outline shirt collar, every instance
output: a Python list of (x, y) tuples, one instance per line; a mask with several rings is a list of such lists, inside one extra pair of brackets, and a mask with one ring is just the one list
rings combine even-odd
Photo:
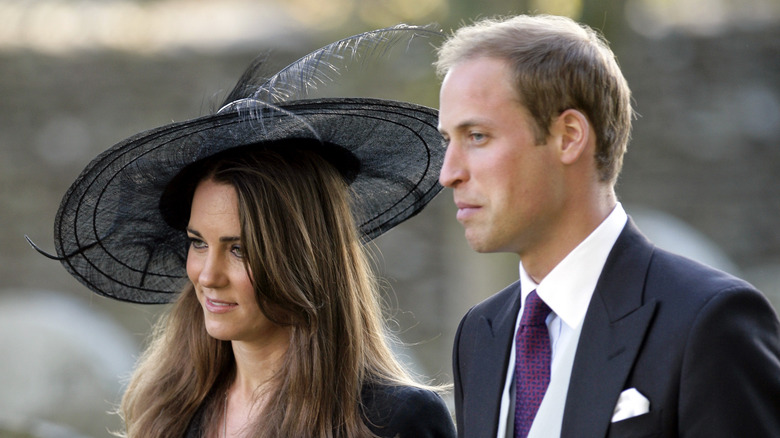
[(535, 283), (525, 271), (521, 262), (519, 268), (523, 303), (532, 290), (536, 289), (538, 295), (566, 325), (573, 329), (578, 327), (583, 321), (591, 298), (607, 258), (627, 221), (627, 216), (621, 204), (617, 203), (614, 209), (602, 223), (558, 264), (539, 284)]

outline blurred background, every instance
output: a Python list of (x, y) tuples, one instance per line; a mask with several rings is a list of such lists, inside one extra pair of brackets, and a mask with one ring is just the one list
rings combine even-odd
[[(89, 160), (118, 141), (143, 130), (207, 114), (216, 107), (255, 55), (269, 53), (269, 63), (281, 67), (325, 44), (359, 32), (399, 24), (435, 24), (446, 32), (480, 17), (528, 12), (568, 15), (603, 31), (611, 42), (634, 94), (638, 115), (618, 190), (619, 198), (643, 231), (658, 245), (746, 278), (766, 293), (776, 308), (780, 308), (780, 62), (780, 0), (489, 0), (219, 0), (0, 0), (0, 351), (0, 437), (105, 437), (122, 427), (114, 411), (126, 380), (156, 318), (166, 307), (118, 303), (94, 295), (66, 273), (59, 263), (40, 256), (25, 243), (24, 234), (52, 253), (52, 225), (61, 197)], [(477, 255), (467, 247), (449, 192), (445, 190), (424, 212), (375, 241), (374, 250), (383, 281), (390, 325), (404, 343), (398, 351), (420, 374), (437, 383), (450, 382), (450, 346), (459, 320), (468, 308), (516, 279), (518, 258), (507, 255)], [(346, 74), (338, 93), (400, 99), (437, 108), (439, 83), (432, 70), (434, 39), (392, 54), (386, 64)]]

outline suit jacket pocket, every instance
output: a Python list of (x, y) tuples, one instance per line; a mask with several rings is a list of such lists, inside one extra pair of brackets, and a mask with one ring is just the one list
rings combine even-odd
[(661, 410), (653, 411), (647, 413), (610, 424), (607, 436), (609, 438), (649, 438), (662, 437)]

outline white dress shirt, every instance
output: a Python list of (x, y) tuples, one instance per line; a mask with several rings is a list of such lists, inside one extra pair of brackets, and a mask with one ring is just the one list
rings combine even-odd
[[(526, 272), (521, 262), (519, 267), (522, 296), (522, 304), (516, 319), (515, 334), (518, 330), (527, 295), (535, 289), (538, 295), (552, 310), (546, 321), (551, 340), (551, 372), (550, 383), (538, 411), (528, 437), (550, 438), (559, 436), (573, 362), (585, 315), (603, 267), (610, 252), (627, 221), (627, 216), (621, 204), (617, 203), (610, 215), (584, 240), (573, 250), (537, 285)], [(497, 438), (507, 438), (507, 422), (512, 420), (515, 414), (508, 411), (513, 403), (510, 399), (514, 382), (515, 344), (513, 336), (506, 380), (500, 407)]]

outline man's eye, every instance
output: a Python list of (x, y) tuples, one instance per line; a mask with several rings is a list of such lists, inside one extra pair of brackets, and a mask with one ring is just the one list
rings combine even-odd
[(476, 132), (470, 134), (471, 138), (476, 142), (480, 142), (484, 140), (486, 137), (484, 134)]

